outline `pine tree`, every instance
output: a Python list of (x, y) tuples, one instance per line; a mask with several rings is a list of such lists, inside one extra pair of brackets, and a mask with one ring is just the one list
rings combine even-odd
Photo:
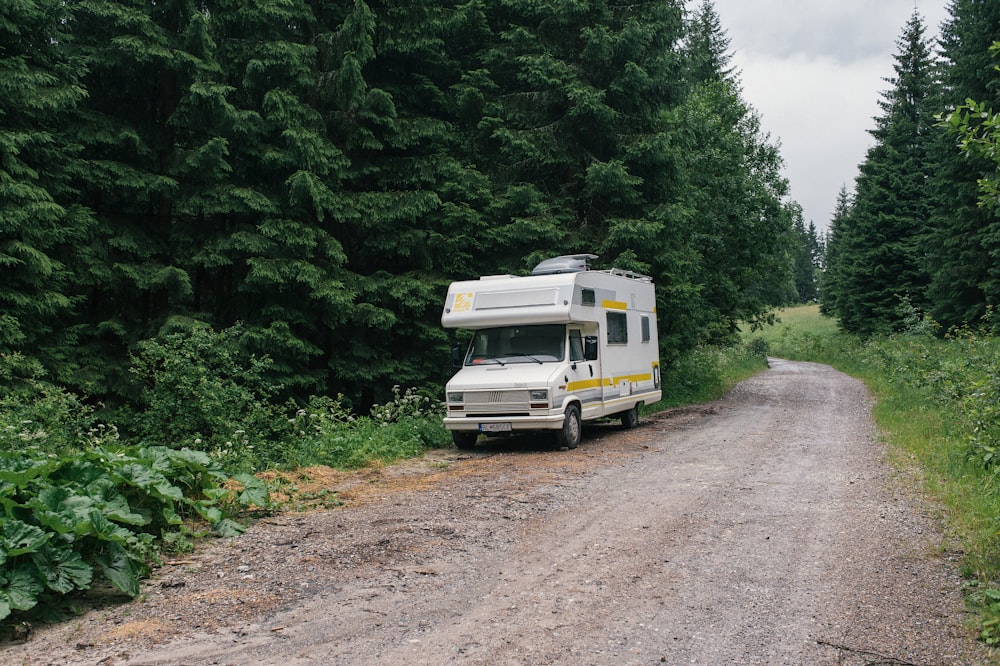
[(687, 24), (685, 43), (685, 56), (688, 73), (688, 80), (692, 83), (707, 83), (713, 81), (724, 81), (735, 82), (736, 76), (735, 67), (731, 66), (732, 55), (729, 50), (731, 42), (722, 25), (713, 3), (709, 0), (704, 0)]
[(839, 317), (840, 313), (839, 303), (843, 287), (840, 279), (841, 263), (840, 255), (842, 246), (846, 243), (845, 236), (850, 232), (852, 201), (850, 193), (845, 185), (841, 189), (838, 195), (825, 244), (824, 259), (824, 267), (820, 282), (820, 312), (826, 316)]
[(801, 207), (796, 204), (792, 217), (795, 243), (792, 249), (794, 265), (794, 298), (789, 302), (798, 303), (807, 303), (815, 301), (818, 297), (818, 277), (820, 258), (820, 245), (815, 226), (811, 221), (806, 227), (802, 214)]
[[(933, 317), (946, 327), (975, 321), (985, 314), (988, 306), (1000, 303), (1000, 210), (979, 206), (978, 179), (993, 169), (992, 164), (981, 158), (956, 149), (954, 136), (942, 130), (935, 144), (935, 168), (930, 181), (939, 203), (932, 214), (932, 231), (926, 247), (932, 278), (930, 289)], [(943, 107), (953, 109), (972, 99), (994, 109), (1000, 108), (1000, 89), (989, 48), (1000, 33), (1000, 4), (975, 0), (953, 0), (950, 7), (951, 19), (943, 26), (941, 38), (943, 96)]]
[(928, 306), (927, 287), (929, 280), (923, 250), (931, 205), (925, 181), (930, 170), (928, 158), (928, 139), (935, 121), (931, 105), (933, 86), (933, 62), (921, 17), (915, 12), (903, 30), (894, 64), (895, 76), (887, 79), (892, 86), (879, 103), (883, 113), (871, 133), (875, 140), (860, 168), (851, 215), (851, 231), (847, 236), (849, 241), (838, 248), (840, 294), (836, 302), (841, 324), (847, 330), (865, 335), (896, 330), (902, 323), (901, 304), (904, 300), (921, 310)]
[(80, 173), (79, 148), (66, 133), (85, 91), (80, 83), (84, 65), (67, 48), (72, 39), (73, 15), (71, 7), (58, 0), (26, 0), (0, 5), (0, 355), (17, 351), (40, 360), (57, 379), (63, 374), (63, 362), (74, 344), (73, 331), (61, 325), (77, 305), (73, 285), (80, 255), (84, 253), (92, 223), (89, 211), (79, 205), (71, 183), (75, 174)]

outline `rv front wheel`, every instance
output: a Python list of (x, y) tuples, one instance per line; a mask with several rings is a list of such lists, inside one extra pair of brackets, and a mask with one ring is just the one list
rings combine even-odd
[(580, 411), (578, 406), (574, 404), (566, 408), (564, 421), (562, 429), (557, 432), (556, 437), (556, 443), (559, 448), (575, 449), (579, 446), (582, 434), (582, 425)]
[(478, 439), (478, 432), (472, 431), (452, 431), (452, 438), (455, 446), (460, 449), (473, 449)]
[(624, 412), (622, 412), (620, 416), (622, 424), (625, 429), (632, 429), (637, 427), (639, 423), (639, 417), (638, 404), (632, 408)]

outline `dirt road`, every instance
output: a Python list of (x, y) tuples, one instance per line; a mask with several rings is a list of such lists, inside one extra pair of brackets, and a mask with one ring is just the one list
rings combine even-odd
[(905, 475), (890, 467), (876, 438), (863, 385), (824, 366), (773, 360), (771, 369), (740, 385), (717, 403), (665, 413), (626, 433), (612, 425), (589, 428), (579, 450), (553, 452), (530, 440), (489, 441), (470, 453), (440, 452), (421, 462), (337, 480), (346, 506), (328, 511), (266, 519), (240, 538), (216, 542), (204, 551), (164, 568), (136, 603), (93, 610), (79, 620), (36, 632), (27, 643), (0, 648), (0, 663), (161, 664), (912, 664), (927, 665), (994, 663), (966, 628), (959, 579), (931, 515)]

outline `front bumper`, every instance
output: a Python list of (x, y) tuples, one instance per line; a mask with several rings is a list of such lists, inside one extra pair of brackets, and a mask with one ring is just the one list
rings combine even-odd
[(511, 431), (557, 430), (563, 427), (565, 418), (564, 414), (560, 414), (521, 416), (451, 416), (444, 418), (444, 424), (447, 430), (458, 431), (481, 431), (480, 424), (495, 425), (510, 424)]

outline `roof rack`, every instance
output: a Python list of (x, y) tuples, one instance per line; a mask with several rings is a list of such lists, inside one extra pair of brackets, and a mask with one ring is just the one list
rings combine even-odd
[(652, 282), (652, 277), (642, 274), (622, 269), (612, 268), (604, 272), (610, 273), (609, 274), (644, 282)]

